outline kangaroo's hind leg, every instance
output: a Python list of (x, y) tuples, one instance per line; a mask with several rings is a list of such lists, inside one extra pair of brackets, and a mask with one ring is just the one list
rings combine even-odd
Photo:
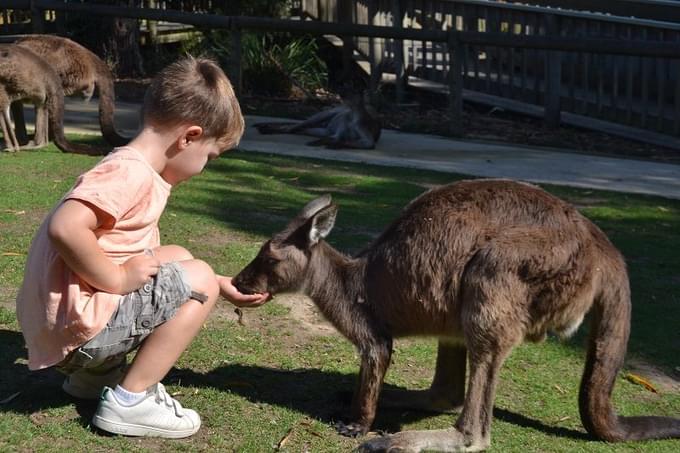
[(465, 396), (466, 361), (467, 353), (466, 347), (462, 342), (458, 342), (448, 339), (440, 339), (438, 349), (434, 379), (429, 389), (425, 390), (383, 390), (380, 401), (380, 406), (384, 408), (401, 408), (440, 413), (450, 413), (459, 412), (462, 408)]
[(13, 129), (7, 110), (7, 108), (3, 108), (1, 114), (0, 121), (0, 125), (3, 135), (5, 139), (5, 146), (8, 151), (15, 151), (20, 148)]
[(454, 426), (448, 429), (413, 431), (405, 431), (372, 439), (359, 446), (358, 452), (389, 452), (393, 451), (408, 452), (434, 451), (443, 452), (482, 451), (490, 446), (490, 431), (495, 393), (500, 368), (512, 348), (508, 346), (490, 350), (482, 343), (471, 337), (468, 351), (470, 358), (470, 375), (468, 388), (463, 409)]
[(520, 343), (524, 337), (523, 324), (518, 321), (528, 297), (527, 287), (520, 281), (515, 270), (504, 268), (504, 262), (493, 262), (483, 253), (472, 260), (463, 277), (461, 292), (461, 320), (470, 366), (470, 375), (462, 412), (452, 428), (426, 431), (406, 431), (369, 440), (360, 446), (359, 451), (365, 452), (386, 451), (421, 452), (430, 451), (451, 452), (484, 450), (490, 446), (490, 434), (495, 394), (500, 368), (514, 346)]

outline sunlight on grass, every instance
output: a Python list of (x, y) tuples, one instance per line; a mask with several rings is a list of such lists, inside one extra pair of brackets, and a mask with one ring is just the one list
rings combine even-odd
[[(285, 451), (344, 452), (353, 449), (359, 441), (337, 435), (332, 424), (346, 416), (359, 365), (357, 351), (336, 332), (321, 336), (308, 331), (290, 308), (276, 302), (245, 312), (245, 325), (236, 324), (232, 306), (223, 301), (194, 342), (164, 381), (185, 406), (197, 409), (205, 423), (198, 435), (179, 442), (104, 436), (88, 427), (94, 404), (69, 400), (59, 389), (62, 377), (52, 371), (28, 373), (23, 342), (13, 310), (14, 296), (21, 281), (28, 245), (39, 223), (80, 174), (99, 159), (65, 154), (49, 149), (0, 155), (0, 338), (0, 401), (18, 392), (18, 396), (0, 406), (0, 451), (137, 451), (271, 451), (286, 437)], [(211, 163), (203, 174), (175, 189), (161, 222), (162, 242), (181, 244), (225, 275), (235, 275), (257, 252), (263, 240), (284, 227), (310, 199), (330, 192), (341, 210), (329, 242), (347, 253), (356, 252), (382, 231), (410, 200), (429, 187), (460, 179), (458, 175), (281, 157), (234, 151)], [(680, 282), (680, 202), (658, 198), (546, 186), (549, 191), (574, 203), (603, 229), (627, 258), (633, 293), (633, 323), (628, 355), (677, 380), (680, 363), (680, 300), (677, 289)], [(585, 349), (586, 323), (576, 337), (562, 344), (553, 338), (541, 344), (520, 345), (511, 355), (502, 371), (495, 408), (491, 451), (510, 452), (641, 451), (678, 452), (678, 440), (611, 445), (586, 438), (578, 413), (577, 396)], [(431, 382), (437, 346), (434, 339), (398, 339), (385, 387), (423, 389)], [(614, 392), (614, 404), (621, 414), (680, 414), (680, 391), (662, 387), (657, 395), (620, 377)], [(379, 409), (374, 429), (388, 430), (450, 428), (454, 416)]]

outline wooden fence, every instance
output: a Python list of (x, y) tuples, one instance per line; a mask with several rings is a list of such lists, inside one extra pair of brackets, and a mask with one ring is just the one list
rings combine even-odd
[[(348, 5), (345, 1), (338, 2), (334, 10), (328, 9), (323, 18), (336, 20), (330, 23), (322, 22), (192, 13), (144, 8), (129, 8), (44, 0), (2, 2), (6, 9), (31, 11), (33, 28), (37, 31), (44, 30), (44, 21), (54, 15), (55, 10), (163, 21), (232, 30), (232, 61), (228, 71), (236, 87), (240, 88), (240, 67), (241, 34), (243, 30), (276, 31), (341, 37), (349, 50), (360, 40), (373, 44), (373, 52), (377, 52), (375, 42), (384, 43), (380, 55), (399, 64), (399, 49), (405, 50), (409, 42), (418, 44), (403, 52), (402, 70), (425, 76), (429, 74), (447, 88), (452, 114), (452, 131), (461, 133), (462, 100), (471, 88), (488, 90), (499, 102), (505, 99), (526, 105), (530, 113), (543, 114), (550, 124), (582, 118), (591, 112), (628, 111), (630, 123), (656, 127), (664, 130), (664, 135), (654, 131), (623, 127), (617, 132), (680, 149), (680, 142), (677, 138), (680, 118), (680, 84), (672, 77), (680, 72), (680, 43), (677, 39), (663, 40), (627, 39), (623, 46), (618, 34), (590, 33), (590, 27), (576, 28), (575, 37), (561, 30), (569, 20), (557, 15), (504, 14), (502, 10), (485, 10), (489, 2), (446, 2), (447, 14), (430, 14), (416, 8), (411, 13), (413, 24), (434, 22), (437, 26), (406, 27), (386, 21), (383, 25), (364, 24), (337, 20), (337, 5)], [(397, 1), (356, 3), (396, 7)], [(391, 17), (411, 18), (407, 10)], [(615, 55), (629, 62), (622, 66), (614, 60)], [(650, 80), (660, 81), (656, 90), (651, 88)], [(656, 99), (655, 106), (641, 100)], [(581, 113), (575, 114), (570, 111), (581, 108)], [(598, 119), (588, 118), (591, 125)]]
[[(459, 63), (463, 72), (464, 98), (542, 117), (552, 126), (560, 121), (583, 127), (595, 128), (676, 148), (680, 134), (680, 63), (674, 54), (664, 57), (652, 56), (643, 49), (639, 53), (625, 56), (617, 52), (574, 51), (565, 47), (558, 52), (539, 48), (523, 48), (516, 45), (523, 37), (549, 38), (560, 37), (575, 42), (585, 39), (609, 41), (618, 40), (623, 48), (634, 42), (649, 48), (665, 43), (680, 43), (680, 24), (602, 14), (608, 12), (655, 17), (680, 18), (680, 3), (640, 0), (598, 2), (574, 0), (527, 0), (521, 2), (565, 8), (587, 8), (599, 13), (522, 5), (517, 2), (494, 2), (475, 0), (345, 0), (301, 0), (300, 11), (302, 17), (345, 24), (368, 24), (410, 29), (472, 32), (502, 36), (505, 42), (494, 44), (464, 43)], [(415, 40), (401, 41), (355, 37), (355, 58), (364, 59), (375, 84), (384, 71), (396, 77), (398, 90), (406, 83), (440, 89), (448, 83), (452, 61), (447, 43)]]

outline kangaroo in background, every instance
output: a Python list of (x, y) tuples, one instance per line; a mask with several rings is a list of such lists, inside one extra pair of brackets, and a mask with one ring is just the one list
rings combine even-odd
[(324, 145), (329, 148), (341, 148), (374, 149), (381, 133), (381, 123), (377, 113), (366, 99), (367, 95), (351, 95), (339, 106), (320, 112), (301, 122), (274, 122), (258, 123), (253, 126), (262, 134), (295, 134), (306, 135), (319, 138), (307, 144), (314, 146)]
[[(50, 35), (28, 35), (17, 40), (15, 44), (31, 51), (48, 62), (58, 75), (65, 95), (70, 96), (79, 94), (88, 101), (92, 96), (96, 87), (99, 94), (99, 122), (104, 139), (113, 146), (122, 146), (130, 140), (119, 135), (114, 126), (115, 97), (113, 76), (108, 66), (96, 55), (88, 49), (69, 39)], [(25, 137), (26, 135), (21, 106), (17, 105), (13, 110), (19, 135)]]
[(0, 110), (2, 114), (2, 129), (7, 148), (11, 151), (19, 149), (19, 144), (12, 129), (9, 114), (10, 104), (15, 101), (28, 100), (35, 104), (35, 146), (45, 146), (49, 140), (49, 132), (53, 134), (55, 143), (62, 151), (81, 154), (97, 155), (102, 154), (104, 150), (92, 146), (80, 144), (73, 144), (64, 138), (63, 127), (64, 96), (60, 81), (58, 76), (48, 63), (27, 49), (16, 45), (0, 45)]
[[(532, 185), (503, 180), (471, 180), (434, 188), (412, 201), (403, 212), (370, 246), (353, 258), (341, 254), (324, 241), (334, 225), (337, 209), (328, 195), (312, 200), (286, 228), (265, 243), (256, 257), (233, 280), (241, 293), (301, 291), (310, 297), (329, 321), (358, 348), (361, 358), (360, 380), (352, 401), (352, 422), (338, 425), (339, 433), (352, 436), (366, 434), (374, 420), (379, 392), (391, 358), (393, 337), (428, 335), (440, 338), (434, 380), (429, 390), (410, 395), (421, 400), (415, 407), (439, 410), (463, 409), (453, 427), (445, 430), (407, 431), (372, 439), (359, 446), (361, 451), (480, 451), (490, 446), (490, 429), (496, 386), (501, 366), (513, 348), (525, 340), (541, 341), (550, 330), (565, 338), (575, 333), (587, 312), (593, 311), (593, 323), (579, 396), (579, 408), (583, 425), (590, 434), (605, 441), (619, 441), (680, 437), (680, 419), (664, 417), (618, 417), (611, 403), (611, 391), (624, 360), (630, 328), (631, 304), (626, 262), (602, 231), (570, 205)], [(469, 359), (470, 374), (465, 392), (466, 355)], [(416, 399), (405, 399), (409, 406)]]

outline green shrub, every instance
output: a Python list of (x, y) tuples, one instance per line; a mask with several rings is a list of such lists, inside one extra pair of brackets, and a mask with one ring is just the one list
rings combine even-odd
[[(244, 33), (242, 37), (242, 46), (241, 53), (244, 90), (251, 93), (286, 97), (290, 96), (295, 85), (304, 90), (312, 92), (327, 85), (327, 67), (318, 54), (318, 46), (313, 37), (292, 37), (281, 34), (266, 34)], [(223, 30), (210, 30), (204, 32), (204, 39), (185, 44), (185, 51), (194, 54), (206, 54), (217, 59), (227, 71), (231, 65), (231, 33)]]

